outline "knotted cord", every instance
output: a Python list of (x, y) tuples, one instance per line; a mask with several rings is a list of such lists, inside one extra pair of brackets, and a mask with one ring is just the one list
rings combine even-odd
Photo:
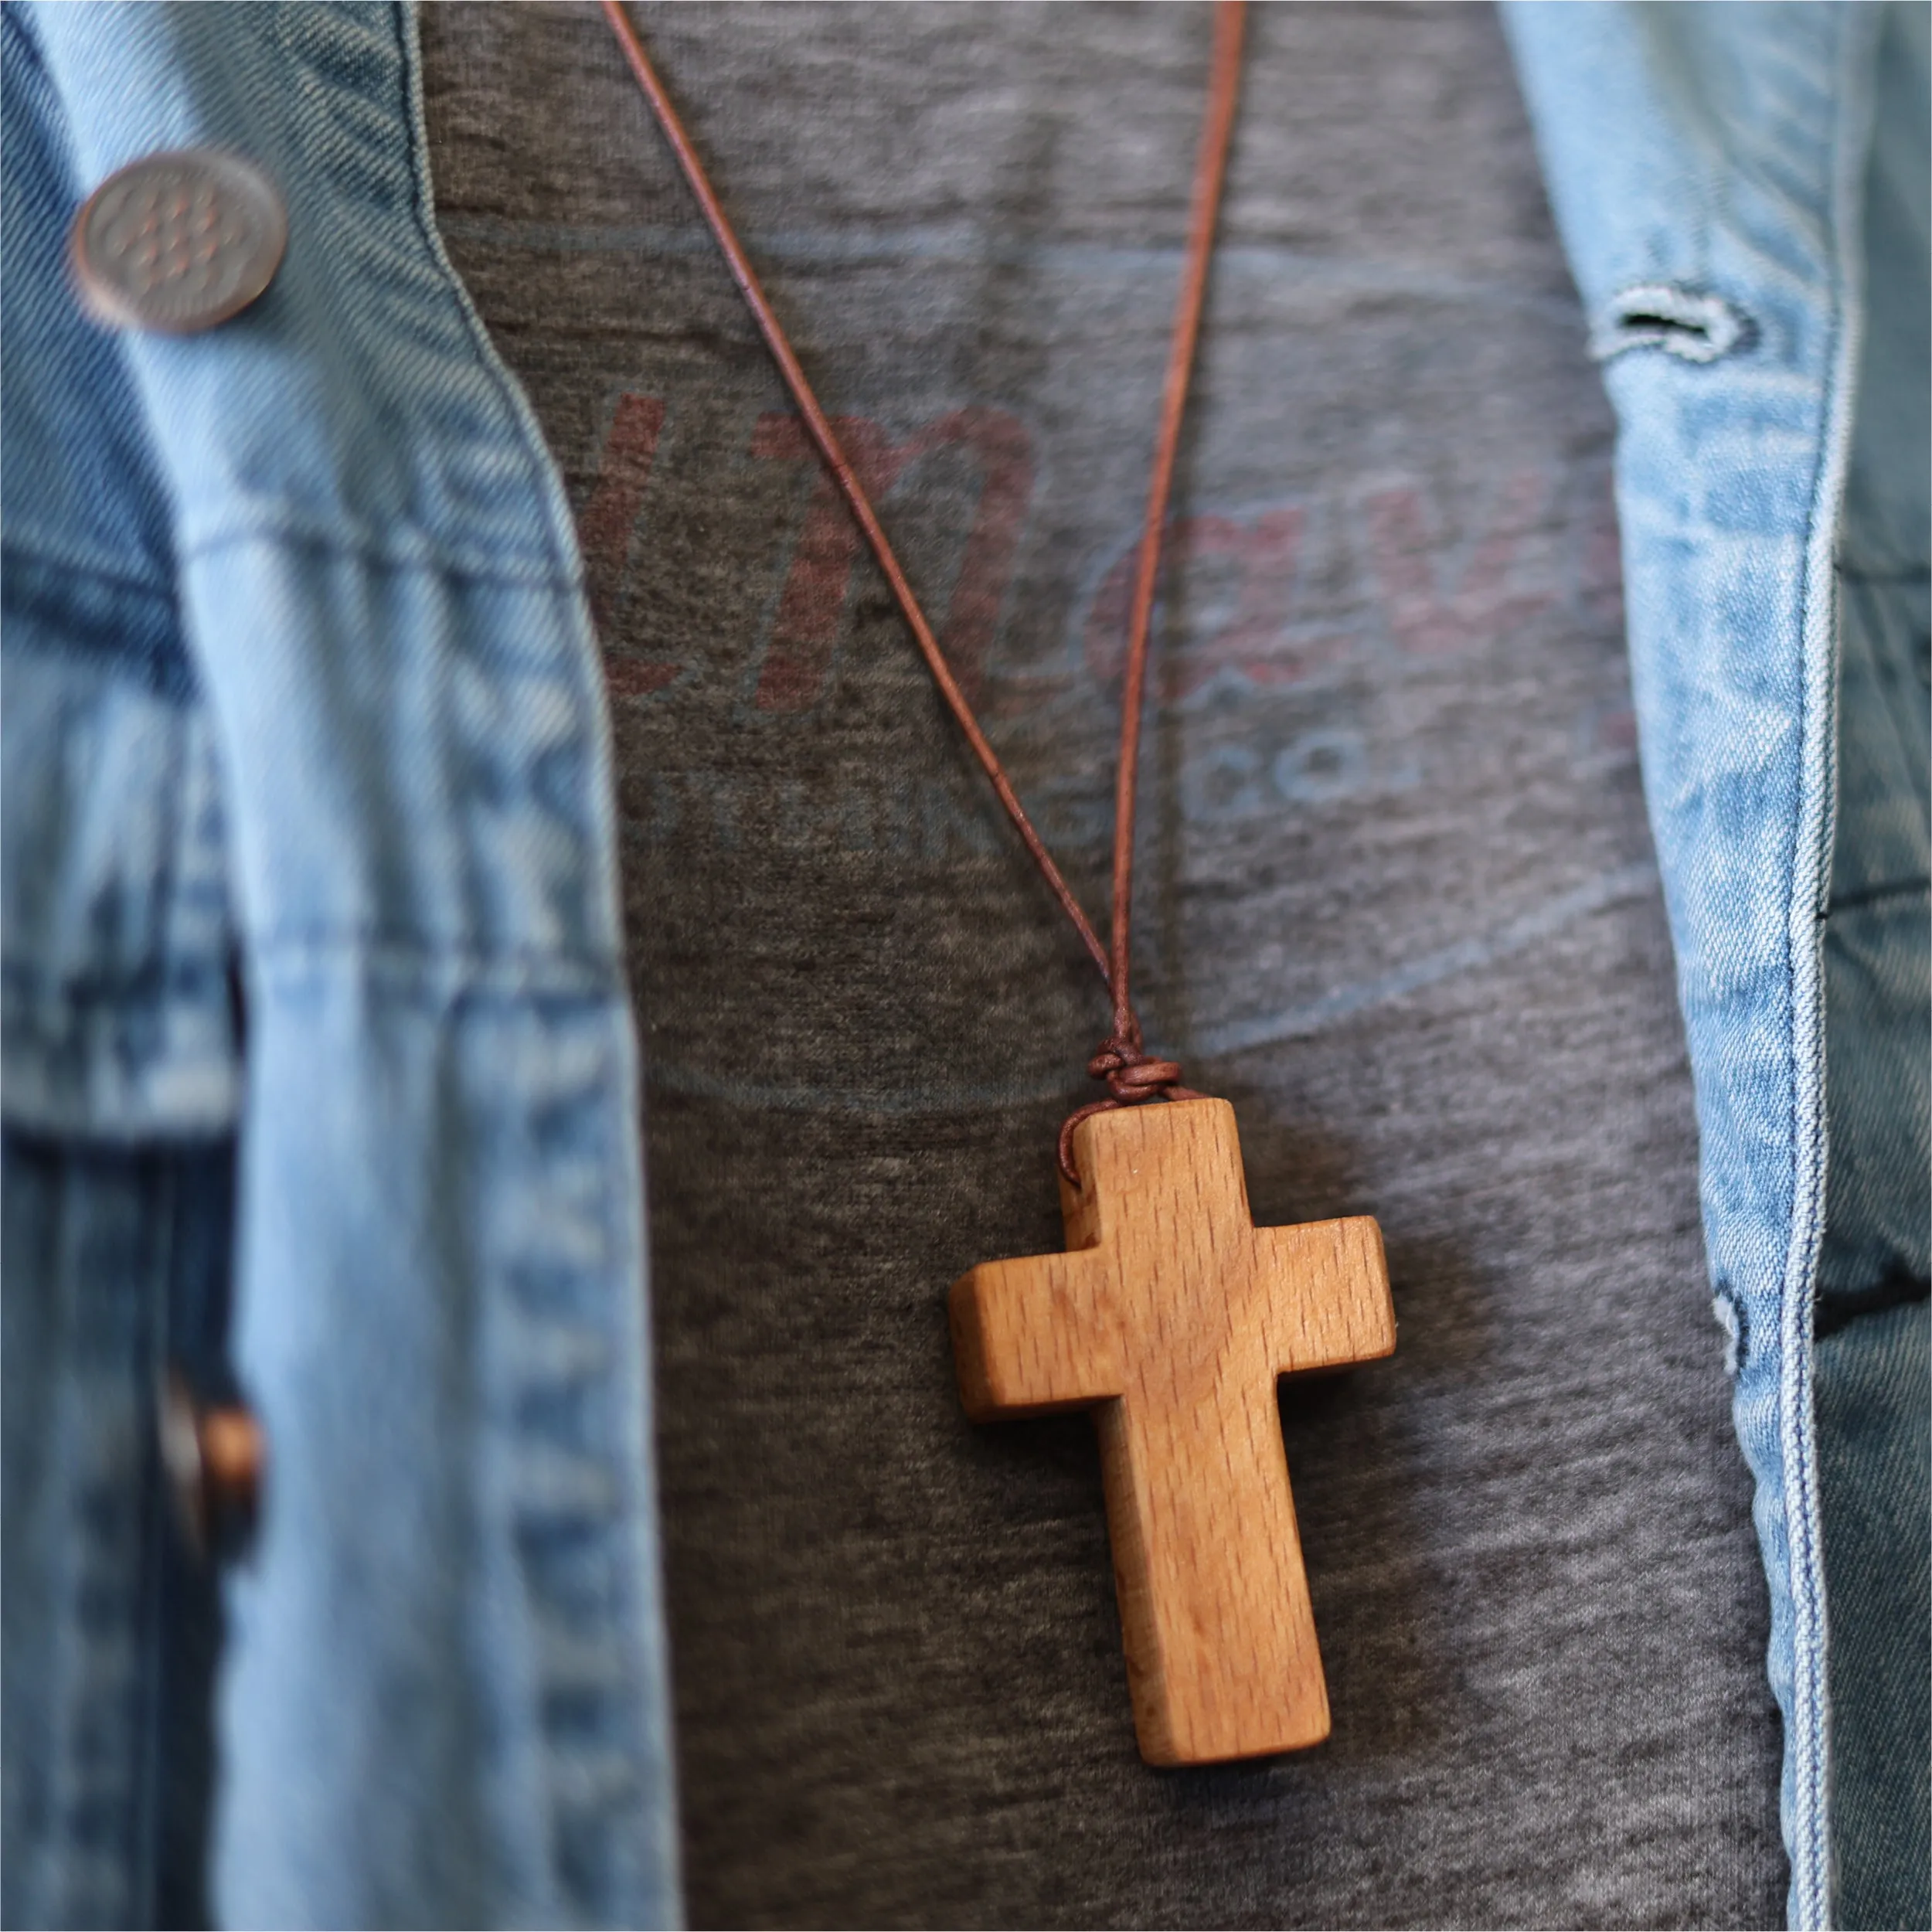
[(1115, 799), (1111, 946), (1105, 949), (1029, 817), (951, 672), (858, 475), (830, 424), (709, 180), (702, 161), (620, 0), (601, 0), (607, 19), (747, 302), (814, 444), (869, 545), (931, 676), (1032, 859), (1107, 983), (1114, 1005), (1112, 1029), (1088, 1063), (1089, 1077), (1105, 1082), (1107, 1097), (1077, 1110), (1064, 1122), (1057, 1141), (1060, 1168), (1072, 1185), (1080, 1185), (1070, 1138), (1079, 1122), (1097, 1113), (1155, 1099), (1199, 1097), (1182, 1084), (1177, 1063), (1148, 1056), (1130, 994), (1130, 926), (1138, 760), (1148, 649), (1167, 510), (1211, 258), (1240, 81), (1245, 0), (1216, 0), (1207, 109), (1196, 159), (1185, 264), (1176, 308), (1129, 624)]

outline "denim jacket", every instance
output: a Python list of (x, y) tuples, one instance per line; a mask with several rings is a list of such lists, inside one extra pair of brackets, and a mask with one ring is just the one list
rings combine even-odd
[[(209, 1393), (245, 1393), (270, 1444), (259, 1542), (228, 1580), (211, 1906), (234, 1923), (664, 1923), (678, 1905), (653, 1494), (637, 1051), (623, 988), (607, 726), (573, 536), (554, 468), (440, 250), (431, 215), (413, 15), (392, 4), (222, 9), (7, 8), (5, 34), (4, 917), (5, 1917), (123, 1923), (200, 1910), (154, 1750), (185, 1748), (207, 1664), (169, 1641), (185, 1580), (165, 1554), (152, 1449), (155, 1378), (172, 1361)], [(1711, 1268), (1736, 1345), (1736, 1410), (1770, 1581), (1794, 1923), (1832, 1917), (1832, 1749), (1813, 1296), (1834, 1240), (1850, 1298), (1925, 1267), (1898, 1201), (1924, 1150), (1923, 1083), (1837, 1085), (1828, 905), (1902, 923), (1862, 935), (1843, 1064), (1903, 1067), (1913, 1052), (1911, 903), (1873, 886), (1924, 876), (1923, 834), (1883, 784), (1833, 832), (1841, 600), (1864, 307), (1859, 248), (1881, 23), (1858, 7), (1664, 14), (1611, 5), (1512, 14), (1514, 43), (1624, 434), (1618, 469), (1641, 731), (1699, 1102)], [(107, 335), (80, 320), (63, 263), (73, 209), (115, 167), (158, 148), (240, 151), (277, 181), (289, 209), (287, 260), (260, 302), (202, 335)], [(1876, 716), (1923, 634), (1923, 525), (1906, 513), (1882, 539), (1908, 555), (1858, 633)], [(1827, 1132), (1873, 1147), (1871, 1185), (1840, 1208)], [(1910, 1514), (1910, 1456), (1854, 1468)], [(1910, 1350), (1863, 1365), (1896, 1407)]]
[[(5, 1917), (14, 1923), (144, 1923), (171, 1876), (150, 1706), (169, 1694), (171, 1660), (157, 1655), (151, 1403), (162, 1361), (238, 1381), (267, 1434), (268, 1501), (257, 1545), (229, 1584), (213, 1906), (233, 1923), (659, 1923), (676, 1911), (653, 1500), (637, 1049), (623, 980), (607, 722), (567, 506), (531, 418), (444, 257), (430, 216), (413, 16), (379, 5), (5, 9)], [(231, 323), (199, 335), (107, 334), (80, 320), (63, 253), (76, 205), (107, 174), (151, 151), (205, 146), (250, 155), (287, 201), (287, 255), (268, 294)], [(206, 1308), (170, 1288), (198, 1243), (202, 1276), (233, 1252), (233, 1362), (196, 1359)]]
[[(1633, 675), (1647, 795), (1675, 944), (1700, 1121), (1703, 1221), (1719, 1314), (1733, 1335), (1736, 1425), (1750, 1467), (1773, 1611), (1769, 1672), (1786, 1723), (1781, 1803), (1794, 1924), (1922, 1923), (1926, 1910), (1927, 1080), (1926, 653), (1927, 548), (1926, 9), (1512, 7), (1506, 15), (1553, 194), (1620, 423), (1617, 481)], [(1850, 1897), (1835, 1900), (1834, 1866), (1844, 1852)]]

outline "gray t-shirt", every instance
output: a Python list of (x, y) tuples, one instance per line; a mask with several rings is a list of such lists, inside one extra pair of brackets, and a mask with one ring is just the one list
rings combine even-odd
[[(689, 1908), (698, 1923), (1773, 1923), (1781, 1913), (1775, 1715), (1761, 1668), (1768, 1620), (1699, 1241), (1692, 1107), (1630, 729), (1609, 481), (1611, 434), (1495, 22), (1485, 9), (1322, 6), (1257, 9), (1159, 622), (1138, 848), (1137, 981), (1149, 1036), (1236, 1109), (1258, 1221), (1374, 1213), (1386, 1233), (1401, 1335), (1390, 1361), (1283, 1391), (1283, 1421), (1335, 1718), (1332, 1741), (1304, 1754), (1222, 1769), (1155, 1772), (1134, 1752), (1092, 1427), (1080, 1416), (976, 1428), (961, 1414), (945, 1328), (945, 1289), (972, 1263), (1060, 1245), (1052, 1141), (1107, 1020), (1100, 985), (949, 726), (594, 9), (427, 9), (429, 124), (443, 231), (497, 342), (526, 386), (575, 501), (611, 675), (631, 964), (645, 1038), (662, 1506)], [(932, 5), (640, 9), (638, 17), (991, 733), (1094, 917), (1104, 917), (1120, 634), (1177, 280), (1210, 21), (1202, 8)]]

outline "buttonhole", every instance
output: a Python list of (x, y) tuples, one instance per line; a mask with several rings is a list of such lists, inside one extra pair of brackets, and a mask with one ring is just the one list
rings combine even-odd
[(1750, 345), (1757, 332), (1750, 318), (1719, 296), (1675, 284), (1647, 284), (1629, 287), (1613, 298), (1593, 335), (1590, 352), (1601, 362), (1634, 349), (1653, 348), (1693, 363), (1708, 363)]
[(1747, 1340), (1745, 1312), (1728, 1284), (1720, 1284), (1712, 1301), (1712, 1313), (1725, 1335), (1724, 1369), (1727, 1376), (1735, 1379), (1743, 1366)]

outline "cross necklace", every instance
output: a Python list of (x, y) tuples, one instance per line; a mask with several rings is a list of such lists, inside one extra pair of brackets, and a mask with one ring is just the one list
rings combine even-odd
[(1252, 1225), (1232, 1107), (1182, 1087), (1179, 1066), (1148, 1053), (1129, 994), (1129, 932), (1135, 793), (1146, 656), (1167, 504), (1212, 250), (1240, 75), (1243, 0), (1219, 0), (1185, 271), (1173, 331), (1129, 629), (1116, 792), (1111, 947), (1104, 947), (1028, 817), (951, 671), (857, 474), (819, 404), (663, 85), (619, 0), (603, 0), (604, 11), (790, 391), (809, 435), (868, 543), (932, 677), (1042, 875), (1105, 978), (1113, 1004), (1113, 1029), (1088, 1065), (1107, 1096), (1073, 1113), (1061, 1128), (1057, 1158), (1066, 1252), (980, 1264), (952, 1284), (949, 1311), (961, 1398), (975, 1421), (1091, 1407), (1099, 1425), (1106, 1502), (1137, 1737), (1144, 1758), (1158, 1766), (1204, 1764), (1300, 1749), (1326, 1737), (1331, 1723), (1276, 1401), (1278, 1378), (1387, 1355), (1395, 1346), (1394, 1318), (1380, 1231), (1366, 1216), (1268, 1230)]

